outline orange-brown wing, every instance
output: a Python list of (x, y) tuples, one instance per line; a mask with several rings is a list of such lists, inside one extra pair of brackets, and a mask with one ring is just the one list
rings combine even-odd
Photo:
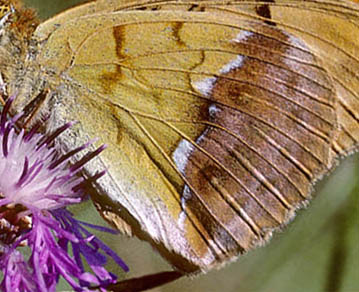
[[(80, 123), (61, 141), (68, 146), (82, 143), (90, 137), (99, 136), (100, 142), (109, 144), (108, 150), (87, 170), (92, 172), (97, 168), (105, 166), (109, 172), (99, 183), (99, 190), (111, 200), (101, 199), (105, 214), (117, 215), (133, 226), (134, 233), (152, 242), (172, 264), (185, 271), (204, 270), (228, 261), (239, 254), (265, 242), (274, 230), (284, 224), (293, 216), (295, 209), (305, 204), (310, 196), (312, 184), (331, 168), (338, 153), (344, 153), (332, 143), (342, 134), (337, 109), (339, 92), (333, 69), (324, 61), (334, 64), (340, 61), (341, 55), (325, 61), (324, 48), (340, 52), (357, 47), (357, 38), (348, 48), (343, 48), (331, 39), (325, 48), (300, 40), (308, 34), (294, 30), (287, 32), (292, 20), (280, 18), (263, 21), (263, 13), (248, 15), (263, 3), (248, 2), (241, 11), (240, 1), (232, 6), (222, 6), (215, 2), (216, 6), (205, 12), (169, 11), (106, 11), (84, 16), (81, 6), (72, 10), (70, 19), (67, 14), (57, 16), (58, 26), (50, 20), (37, 29), (34, 39), (44, 44), (36, 60), (47, 73), (53, 92), (51, 101), (52, 119), (54, 126), (76, 118)], [(335, 18), (351, 25), (356, 16), (347, 18), (343, 7)], [(275, 5), (265, 8), (279, 13), (288, 6)], [(292, 1), (295, 11), (303, 11), (302, 1)], [(320, 12), (326, 24), (333, 18)], [(309, 15), (317, 10), (304, 7)], [(317, 0), (313, 5), (325, 7)]]

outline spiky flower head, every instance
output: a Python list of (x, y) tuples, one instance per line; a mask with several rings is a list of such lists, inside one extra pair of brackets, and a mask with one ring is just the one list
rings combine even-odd
[[(75, 154), (88, 147), (90, 142), (62, 156), (53, 143), (57, 136), (70, 127), (71, 123), (66, 124), (51, 135), (47, 136), (37, 133), (35, 128), (26, 134), (24, 130), (17, 131), (15, 124), (20, 115), (8, 119), (8, 113), (13, 99), (9, 99), (1, 113), (0, 126), (0, 268), (3, 273), (3, 280), (1, 284), (2, 291), (55, 291), (59, 278), (63, 277), (76, 291), (85, 291), (92, 285), (103, 287), (116, 281), (116, 276), (107, 271), (104, 267), (108, 257), (113, 258), (124, 270), (128, 269), (121, 259), (107, 246), (86, 229), (88, 227), (114, 233), (112, 230), (78, 221), (72, 215), (65, 207), (81, 202), (87, 199), (84, 189), (85, 184), (102, 176), (104, 172), (98, 173), (94, 176), (86, 180), (78, 174), (84, 164), (104, 150), (104, 145), (86, 155), (74, 165), (69, 166), (68, 160)], [(30, 248), (32, 254), (26, 260), (20, 251), (23, 246)], [(81, 256), (85, 259), (93, 272), (85, 271)], [(68, 252), (68, 246), (72, 246), (72, 256)]]

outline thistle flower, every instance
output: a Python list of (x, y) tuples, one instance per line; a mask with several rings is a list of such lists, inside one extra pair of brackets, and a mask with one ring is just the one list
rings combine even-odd
[[(116, 281), (116, 276), (106, 270), (104, 266), (109, 256), (127, 272), (127, 267), (115, 253), (95, 236), (87, 230), (88, 227), (107, 232), (116, 233), (109, 229), (93, 225), (76, 220), (66, 208), (68, 205), (80, 203), (88, 198), (83, 189), (86, 182), (96, 180), (105, 173), (101, 172), (86, 180), (78, 175), (83, 165), (104, 150), (103, 146), (85, 156), (75, 164), (70, 167), (67, 162), (73, 155), (89, 146), (90, 142), (62, 156), (52, 144), (55, 138), (72, 125), (71, 122), (65, 125), (50, 136), (46, 136), (36, 133), (36, 128), (26, 134), (23, 130), (16, 132), (15, 122), (19, 119), (20, 115), (8, 120), (7, 115), (13, 99), (9, 99), (1, 113), (0, 126), (0, 268), (3, 273), (3, 280), (0, 288), (4, 291), (54, 291), (61, 276), (77, 291), (85, 291), (92, 285), (103, 287)], [(19, 250), (24, 246), (30, 248), (31, 256), (26, 260)], [(92, 272), (86, 272), (81, 258), (86, 260)], [(72, 255), (67, 252), (71, 245)]]

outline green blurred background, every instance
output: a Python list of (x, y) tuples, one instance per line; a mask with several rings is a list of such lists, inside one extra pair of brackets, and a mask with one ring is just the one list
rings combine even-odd
[[(316, 185), (316, 198), (306, 210), (301, 211), (295, 220), (282, 232), (276, 235), (266, 247), (258, 249), (240, 257), (237, 261), (220, 270), (210, 272), (192, 279), (187, 278), (150, 291), (155, 292), (197, 291), (216, 292), (274, 292), (301, 291), (316, 292), (323, 291), (338, 292), (359, 291), (359, 157), (355, 155), (345, 160), (335, 172)], [(130, 267), (131, 272), (124, 276), (118, 269), (110, 265), (110, 269), (124, 277), (129, 278), (170, 269), (169, 265), (147, 244), (136, 239), (129, 239), (123, 236), (107, 236), (104, 240), (114, 248)], [(44, 19), (73, 5), (86, 1), (62, 0), (25, 0), (27, 4), (37, 9), (40, 17)], [(75, 212), (83, 219), (89, 221), (96, 217), (97, 224), (102, 221), (92, 206), (89, 204), (80, 208), (76, 208)], [(58, 290), (68, 290), (65, 285)]]

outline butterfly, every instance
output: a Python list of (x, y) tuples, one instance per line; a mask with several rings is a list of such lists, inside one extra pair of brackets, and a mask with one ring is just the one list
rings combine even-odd
[(274, 231), (282, 228), (293, 218), (296, 210), (307, 204), (311, 197), (313, 184), (336, 165), (338, 159), (354, 151), (358, 143), (358, 16), (358, 5), (351, 1), (131, 1), (100, 0), (90, 2), (66, 11), (40, 24), (18, 1), (3, 1), (0, 67), (4, 93), (9, 96), (17, 94), (15, 109), (30, 113), (28, 123), (35, 123), (48, 116), (46, 128), (50, 131), (71, 120), (78, 120), (78, 124), (59, 141), (65, 150), (84, 143), (91, 137), (99, 137), (99, 143), (108, 143), (108, 150), (85, 171), (91, 174), (105, 167), (109, 173), (96, 184), (95, 204), (103, 216), (120, 230), (148, 241), (179, 271), (190, 274), (219, 267), (233, 260), (239, 255), (267, 242)]

